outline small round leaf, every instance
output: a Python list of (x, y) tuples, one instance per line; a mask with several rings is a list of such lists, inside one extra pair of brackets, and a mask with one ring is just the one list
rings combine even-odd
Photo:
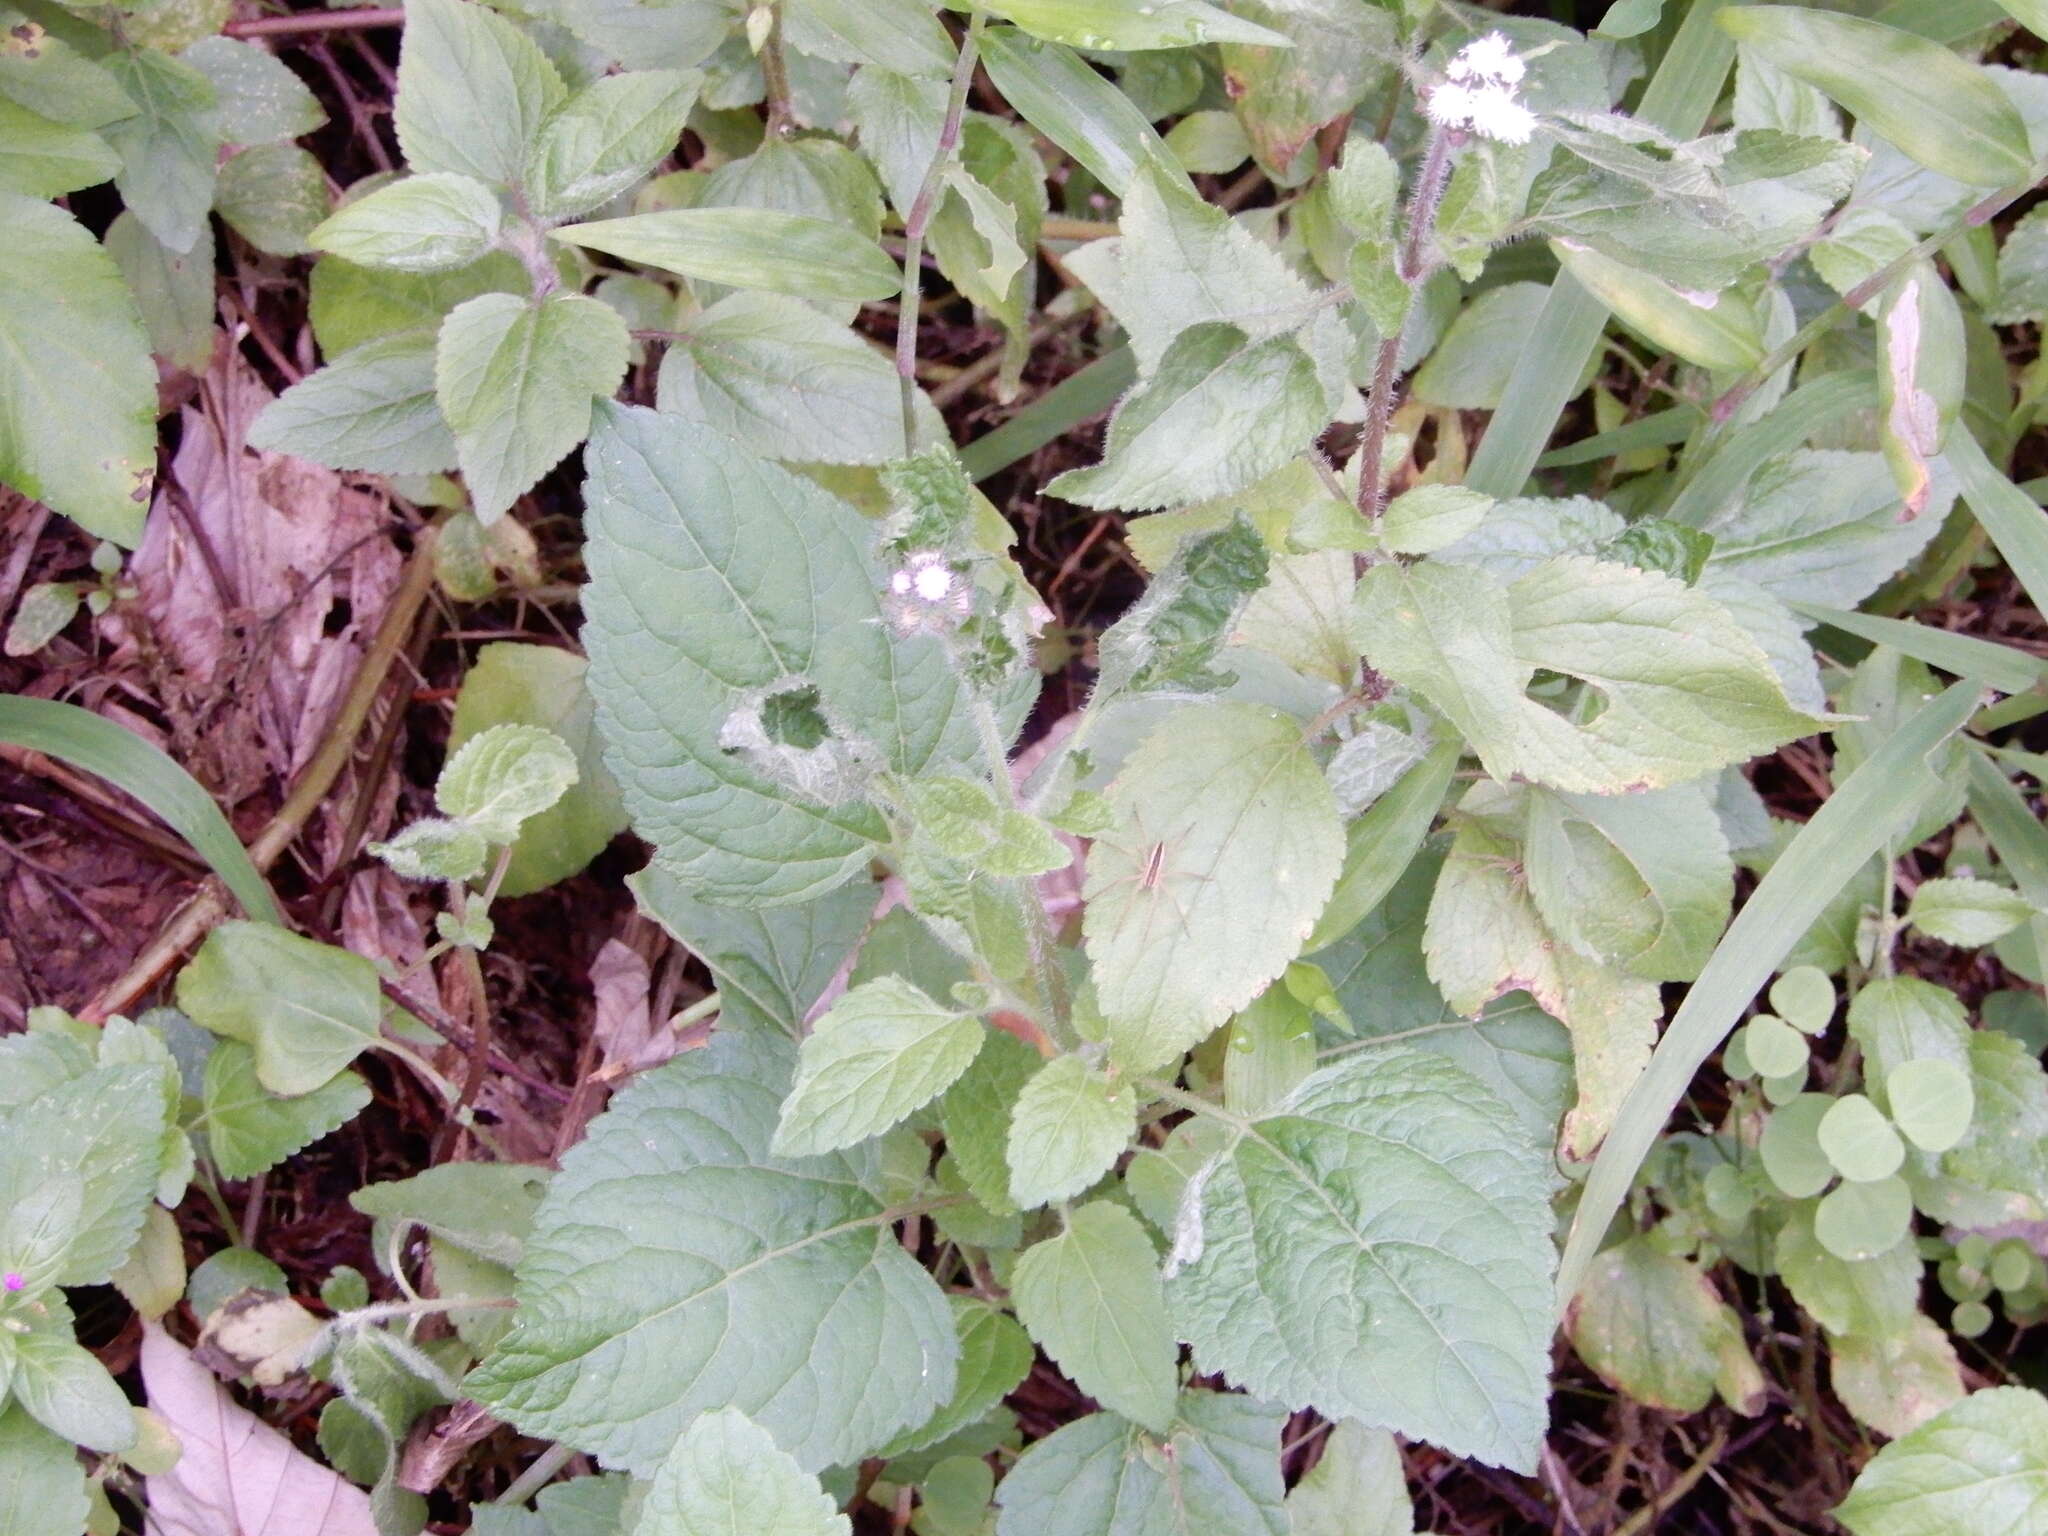
[(1940, 1059), (1915, 1059), (1897, 1065), (1885, 1077), (1884, 1085), (1894, 1123), (1916, 1146), (1935, 1154), (1957, 1146), (1967, 1132), (1974, 1113), (1974, 1086), (1967, 1072), (1954, 1062)]
[(1800, 1034), (1778, 1017), (1761, 1013), (1752, 1018), (1743, 1031), (1744, 1048), (1749, 1061), (1765, 1077), (1781, 1077), (1803, 1070), (1808, 1062), (1808, 1046)]
[(1800, 1094), (1777, 1108), (1766, 1123), (1759, 1142), (1759, 1154), (1766, 1174), (1781, 1192), (1794, 1199), (1816, 1195), (1831, 1181), (1835, 1171), (1817, 1136), (1820, 1123), (1834, 1102), (1823, 1094)]
[(1827, 974), (1815, 966), (1801, 966), (1787, 971), (1772, 984), (1769, 994), (1770, 1003), (1780, 1017), (1809, 1035), (1817, 1035), (1825, 1031), (1834, 1014), (1836, 1003), (1836, 992)]
[(1840, 1259), (1853, 1262), (1873, 1257), (1894, 1247), (1908, 1230), (1912, 1215), (1911, 1193), (1904, 1180), (1895, 1176), (1875, 1182), (1842, 1184), (1821, 1199), (1815, 1211), (1815, 1235), (1823, 1247)]
[(1867, 1183), (1890, 1178), (1903, 1163), (1905, 1148), (1900, 1136), (1876, 1105), (1863, 1094), (1849, 1094), (1838, 1099), (1822, 1118), (1817, 1131), (1818, 1141), (1837, 1171), (1851, 1181)]
[(1952, 1331), (1961, 1338), (1971, 1339), (1981, 1336), (1990, 1326), (1993, 1319), (1989, 1306), (1980, 1301), (1967, 1301), (1958, 1304), (1952, 1313), (1951, 1322)]
[(1765, 1099), (1773, 1106), (1785, 1105), (1805, 1090), (1810, 1075), (1808, 1066), (1803, 1063), (1796, 1071), (1780, 1076), (1767, 1077), (1763, 1083)]

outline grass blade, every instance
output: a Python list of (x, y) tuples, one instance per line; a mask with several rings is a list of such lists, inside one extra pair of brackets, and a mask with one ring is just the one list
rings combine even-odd
[(1126, 345), (1103, 355), (1029, 404), (1000, 426), (974, 441), (961, 452), (961, 460), (971, 480), (979, 483), (1059, 437), (1079, 423), (1107, 411), (1136, 378), (1135, 357)]
[(2048, 661), (2015, 648), (1913, 622), (1827, 607), (1793, 600), (1788, 605), (1805, 617), (1875, 644), (1888, 646), (1953, 675), (1975, 678), (2004, 693), (2021, 694), (2048, 680)]
[(268, 887), (229, 824), (206, 790), (172, 759), (134, 733), (88, 710), (66, 703), (15, 696), (0, 697), (0, 741), (39, 752), (95, 774), (135, 797), (177, 832), (206, 860), (251, 918), (280, 925), (283, 921)]
[[(1568, 274), (1560, 273), (1527, 341), (1523, 344), (1499, 409), (1493, 417), (1467, 472), (1467, 485), (1502, 498), (1520, 495), (1607, 322), (1608, 311)], [(1717, 97), (1734, 57), (1734, 43), (1713, 21), (1730, 0), (1695, 0), (1642, 98), (1637, 116), (1681, 140), (1698, 133)]]
[(1681, 469), (1680, 488), (1661, 515), (1695, 527), (1735, 497), (1753, 473), (1767, 460), (1801, 447), (1814, 433), (1853, 410), (1876, 404), (1876, 378), (1869, 370), (1846, 370), (1825, 375), (1790, 392), (1770, 412), (1736, 432), (1720, 435), (1718, 445), (1700, 448), (1698, 463)]
[(1535, 467), (1539, 469), (1570, 467), (1653, 447), (1665, 447), (1684, 442), (1705, 417), (1696, 406), (1680, 405), (1653, 413), (1614, 429), (1550, 451), (1539, 458)]
[(2048, 518), (2037, 504), (1991, 463), (1971, 433), (1959, 429), (1951, 433), (1943, 451), (1958, 477), (1964, 500), (2029, 595), (2037, 611), (2048, 614)]
[(1975, 706), (1982, 685), (1971, 680), (1956, 683), (1920, 709), (1842, 784), (1799, 832), (1742, 908), (1684, 1000), (1622, 1108), (1586, 1179), (1561, 1264), (1558, 1285), (1560, 1311), (1574, 1296), (1637, 1172), (1700, 1067), (1733, 1027), (1745, 1007), (1836, 893), (1877, 852), (1939, 781), (1927, 758), (1961, 726)]

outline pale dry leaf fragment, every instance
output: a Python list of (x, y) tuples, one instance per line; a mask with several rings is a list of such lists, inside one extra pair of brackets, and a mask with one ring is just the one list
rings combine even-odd
[(233, 1402), (223, 1386), (158, 1326), (145, 1324), (140, 1364), (150, 1407), (170, 1426), (182, 1445), (182, 1456), (168, 1472), (145, 1479), (152, 1536), (378, 1536), (367, 1494), (297, 1450), (287, 1438)]

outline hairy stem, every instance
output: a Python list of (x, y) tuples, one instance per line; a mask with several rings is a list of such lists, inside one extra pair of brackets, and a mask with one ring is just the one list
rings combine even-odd
[(906, 217), (901, 293), (895, 351), (906, 455), (916, 450), (915, 379), (917, 329), (921, 298), (921, 274), (924, 240), (943, 176), (958, 144), (968, 91), (974, 75), (985, 15), (977, 9), (973, 12), (964, 35), (952, 79), (946, 111), (934, 153)]
[[(1385, 505), (1386, 479), (1382, 463), (1386, 438), (1395, 403), (1395, 383), (1405, 324), (1379, 343), (1367, 409), (1367, 422), (1360, 449), (1358, 507), (1361, 515), (1376, 525)], [(1396, 274), (1410, 291), (1409, 309), (1412, 313), (1415, 292), (1427, 272), (1428, 246), (1451, 167), (1452, 131), (1433, 127), (1408, 208), (1406, 233), (1396, 259)]]

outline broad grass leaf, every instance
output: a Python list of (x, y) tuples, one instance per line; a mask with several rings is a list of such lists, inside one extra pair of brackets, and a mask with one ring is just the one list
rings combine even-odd
[(1072, 50), (1009, 27), (992, 27), (983, 35), (983, 64), (1004, 99), (1030, 124), (1091, 173), (1116, 196), (1124, 196), (1138, 170), (1148, 161), (1170, 162), (1162, 140), (1133, 101)]
[(951, 1311), (934, 1281), (900, 1243), (878, 1196), (879, 1154), (871, 1148), (816, 1159), (780, 1159), (769, 1151), (795, 1052), (767, 1033), (720, 1031), (712, 1043), (638, 1077), (565, 1158), (540, 1208), (518, 1272), (518, 1307), (510, 1334), (468, 1379), (464, 1390), (527, 1432), (567, 1440), (638, 1476), (651, 1475), (681, 1433), (702, 1413), (731, 1406), (753, 1417), (806, 1469), (851, 1463), (928, 1416), (952, 1395), (958, 1346)]
[(1343, 854), (1343, 834), (1333, 797), (1293, 718), (1252, 704), (1220, 703), (1190, 706), (1170, 715), (1128, 759), (1110, 789), (1118, 828), (1092, 847), (1087, 875), (1084, 932), (1111, 1057), (1130, 1071), (1165, 1065), (1249, 1002), (1297, 956), (1335, 881)]
[(1218, 1372), (1263, 1400), (1367, 1422), (1511, 1469), (1534, 1467), (1545, 1429), (1555, 1250), (1550, 1236), (1548, 1151), (1483, 1084), (1446, 1060), (1399, 1045), (1366, 1049), (1313, 1075), (1276, 1112), (1240, 1127), (1200, 1181), (1198, 1226), (1177, 1233), (1176, 1251), (1191, 1256), (1167, 1282), (1168, 1307), (1180, 1335), (1192, 1343), (1197, 1371)]

